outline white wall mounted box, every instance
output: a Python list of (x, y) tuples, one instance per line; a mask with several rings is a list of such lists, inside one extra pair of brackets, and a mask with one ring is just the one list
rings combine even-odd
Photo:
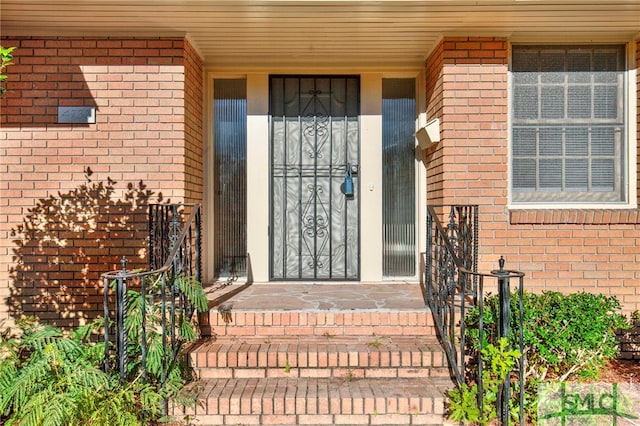
[(440, 123), (438, 117), (430, 121), (424, 126), (419, 129), (416, 133), (416, 137), (418, 140), (418, 144), (421, 149), (426, 149), (430, 144), (440, 142)]

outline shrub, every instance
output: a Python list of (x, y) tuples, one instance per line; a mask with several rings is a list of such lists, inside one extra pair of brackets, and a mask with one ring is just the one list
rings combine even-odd
[[(176, 394), (182, 386), (184, 381), (189, 379), (188, 370), (185, 365), (180, 364), (181, 357), (175, 357), (173, 352), (179, 346), (166, 345), (166, 351), (163, 344), (162, 321), (170, 328), (171, 320), (171, 313), (169, 308), (165, 309), (164, 313), (158, 296), (161, 292), (161, 275), (148, 277), (147, 290), (145, 299), (137, 290), (127, 290), (127, 315), (124, 325), (130, 342), (127, 346), (127, 352), (129, 361), (127, 375), (130, 380), (134, 380), (142, 372), (142, 347), (139, 342), (142, 338), (142, 319), (144, 310), (146, 321), (146, 381), (157, 386), (164, 386)], [(208, 310), (208, 301), (200, 283), (194, 277), (178, 275), (173, 281), (174, 286), (179, 288), (181, 293), (192, 303), (198, 312), (204, 312)], [(183, 313), (174, 315), (176, 340), (181, 344), (195, 340), (197, 336), (197, 332), (190, 318)], [(117, 360), (111, 359), (111, 365), (116, 366)], [(163, 366), (168, 380), (163, 377)], [(112, 285), (115, 290), (115, 281)]]
[[(450, 419), (464, 424), (473, 423), (484, 425), (496, 420), (498, 415), (496, 403), (502, 386), (504, 382), (516, 365), (521, 353), (517, 350), (509, 349), (509, 341), (505, 338), (500, 338), (495, 345), (489, 343), (482, 349), (481, 358), (483, 365), (483, 383), (482, 414), (478, 402), (478, 382), (470, 385), (463, 383), (460, 388), (451, 389), (448, 394), (449, 402), (449, 415)], [(512, 398), (509, 405), (510, 418), (518, 423), (519, 409), (513, 402), (518, 398)], [(518, 390), (517, 383), (511, 383), (511, 395), (515, 395)]]
[[(617, 355), (618, 344), (615, 331), (631, 328), (631, 324), (619, 312), (620, 304), (614, 296), (596, 295), (584, 292), (567, 295), (551, 291), (540, 294), (525, 293), (523, 300), (524, 315), (523, 322), (523, 350), (525, 362), (524, 411), (527, 421), (537, 423), (537, 385), (545, 380), (563, 381), (571, 378), (596, 378), (601, 366)], [(519, 348), (519, 299), (516, 294), (511, 294), (511, 333), (508, 340), (504, 338), (498, 339), (498, 323), (499, 301), (497, 295), (489, 295), (484, 299), (483, 322), (483, 344), (480, 358), (483, 365), (483, 416), (480, 416), (475, 360), (480, 349), (479, 340), (479, 310), (476, 306), (467, 312), (466, 319), (467, 352), (471, 361), (467, 365), (467, 383), (448, 393), (450, 419), (466, 423), (487, 424), (495, 419), (495, 396), (502, 379), (508, 375), (503, 367), (512, 368), (517, 365), (518, 350), (509, 348)], [(519, 412), (517, 383), (512, 381), (512, 398), (509, 403), (511, 419), (518, 422)]]
[(0, 45), (0, 98), (6, 91), (5, 83), (8, 77), (4, 73), (5, 68), (13, 64), (12, 62), (13, 56), (12, 52), (15, 50), (15, 47), (11, 47), (5, 48)]
[[(129, 334), (128, 352), (131, 359), (126, 382), (121, 382), (119, 374), (113, 370), (107, 374), (104, 370), (104, 343), (91, 336), (102, 326), (102, 319), (67, 333), (53, 326), (39, 324), (34, 318), (18, 321), (16, 330), (7, 329), (0, 332), (0, 424), (21, 426), (60, 425), (139, 425), (172, 420), (165, 415), (167, 399), (185, 405), (193, 405), (194, 399), (182, 394), (181, 390), (189, 376), (184, 364), (174, 361), (172, 348), (163, 349), (160, 332), (157, 328), (160, 309), (150, 296), (147, 300), (148, 324), (147, 342), (149, 347), (146, 373), (144, 378), (138, 356), (141, 352), (140, 336), (142, 323), (141, 308), (143, 299), (139, 292), (129, 291), (129, 306), (126, 326)], [(198, 309), (206, 309), (206, 297), (199, 283), (191, 278), (180, 277), (175, 283)], [(182, 316), (179, 320), (179, 333), (183, 341), (193, 340), (196, 336), (195, 328), (189, 319)], [(114, 364), (114, 359), (108, 359), (107, 363)], [(168, 367), (163, 374), (162, 365)]]
[(136, 383), (123, 387), (115, 376), (107, 374), (99, 368), (104, 355), (102, 344), (91, 343), (86, 339), (88, 327), (81, 327), (66, 336), (59, 328), (38, 324), (33, 318), (19, 322), (16, 334), (10, 335), (10, 330), (5, 330), (0, 344), (2, 356), (0, 363), (0, 417), (6, 425), (44, 425), (99, 424), (132, 425), (136, 423), (141, 403), (137, 395), (147, 391)]
[[(619, 312), (620, 304), (616, 297), (583, 292), (565, 295), (558, 292), (548, 291), (541, 294), (525, 293), (523, 302), (524, 306), (524, 351), (527, 364), (525, 376), (539, 380), (552, 379), (563, 381), (571, 377), (597, 378), (600, 367), (618, 354), (618, 344), (615, 331), (630, 328), (629, 322)], [(497, 338), (499, 300), (497, 296), (491, 295), (486, 298), (483, 318), (485, 330), (485, 342), (495, 342)], [(477, 347), (479, 310), (475, 307), (467, 316), (467, 342)], [(519, 310), (517, 294), (512, 294), (511, 299), (511, 319), (512, 329), (510, 340), (513, 347), (518, 347), (518, 336)]]

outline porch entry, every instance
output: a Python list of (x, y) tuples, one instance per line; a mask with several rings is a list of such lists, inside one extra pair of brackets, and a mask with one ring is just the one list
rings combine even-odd
[(275, 280), (360, 280), (360, 238), (359, 233), (360, 211), (359, 165), (360, 133), (360, 82), (358, 76), (271, 76), (270, 81), (270, 253), (270, 279)]

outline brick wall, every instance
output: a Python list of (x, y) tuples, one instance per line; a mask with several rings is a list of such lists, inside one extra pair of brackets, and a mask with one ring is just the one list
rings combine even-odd
[(637, 168), (638, 172), (636, 177), (638, 193), (638, 204), (640, 207), (640, 37), (636, 42), (636, 55), (635, 60), (636, 82), (637, 102), (636, 106), (637, 120), (636, 119), (637, 127), (637, 136), (636, 140), (638, 144), (637, 163)]
[[(10, 316), (33, 315), (63, 325), (76, 324), (99, 313), (101, 308), (99, 273), (118, 268), (120, 256), (127, 256), (130, 268), (145, 264), (146, 205), (156, 201), (201, 202), (203, 188), (193, 180), (202, 173), (201, 149), (202, 63), (189, 43), (181, 39), (49, 38), (26, 37), (1, 40), (3, 46), (16, 46), (13, 65), (7, 69), (9, 90), (1, 100), (0, 171), (3, 176), (0, 189), (0, 297), (9, 301), (0, 305), (0, 319)], [(96, 111), (96, 124), (57, 124), (58, 106), (94, 106)]]
[[(508, 43), (504, 38), (445, 38), (433, 52), (426, 62), (428, 117), (440, 117), (442, 141), (425, 152), (428, 199), (431, 204), (480, 204), (480, 271), (496, 269), (498, 257), (505, 256), (509, 269), (517, 269), (526, 272), (526, 287), (534, 291), (546, 289), (566, 292), (585, 291), (617, 295), (627, 312), (640, 308), (640, 224), (638, 211), (602, 210), (561, 210), (529, 211), (508, 209)], [(636, 55), (636, 67), (640, 67), (640, 56)], [(640, 183), (640, 177), (633, 177), (631, 181)]]
[(633, 321), (634, 327), (623, 332), (618, 332), (617, 336), (620, 343), (620, 358), (629, 359), (640, 360), (640, 321), (636, 319)]
[(203, 197), (203, 148), (202, 144), (203, 138), (203, 69), (200, 57), (189, 43), (185, 43), (185, 84), (184, 88), (185, 104), (185, 179), (185, 202), (202, 203)]
[(507, 131), (507, 43), (505, 39), (460, 37), (444, 39), (433, 53), (427, 62), (427, 81), (438, 81), (434, 84), (427, 83), (427, 110), (429, 118), (439, 117), (441, 121), (441, 141), (426, 152), (428, 203), (433, 204), (481, 204), (480, 213), (483, 269), (493, 268), (501, 251), (494, 260), (489, 247), (499, 243), (494, 232), (496, 226), (504, 228), (507, 197)]

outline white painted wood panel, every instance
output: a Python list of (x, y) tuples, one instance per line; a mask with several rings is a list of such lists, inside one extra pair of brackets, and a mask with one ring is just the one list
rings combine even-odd
[(376, 1), (306, 0), (264, 0), (260, 1), (214, 0), (154, 0), (1, 0), (1, 35), (98, 35), (105, 36), (140, 35), (175, 36), (188, 35), (208, 65), (220, 67), (248, 66), (267, 67), (276, 64), (283, 66), (328, 66), (350, 65), (380, 67), (388, 66), (419, 67), (440, 38), (447, 35), (506, 36), (523, 39), (615, 41), (628, 41), (640, 32), (640, 0), (595, 1), (555, 0), (500, 0), (466, 1), (444, 0), (421, 1), (389, 0)]

